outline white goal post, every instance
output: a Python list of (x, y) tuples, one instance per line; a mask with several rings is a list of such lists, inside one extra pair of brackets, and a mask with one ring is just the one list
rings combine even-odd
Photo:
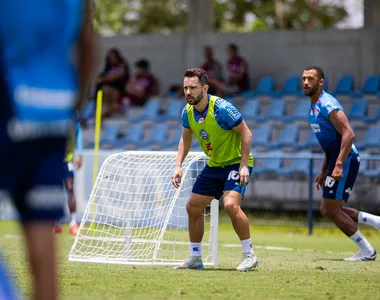
[[(189, 256), (188, 221), (186, 207), (194, 182), (208, 161), (207, 156), (201, 152), (190, 152), (183, 163), (182, 170), (182, 184), (178, 190), (173, 187), (171, 181), (176, 159), (176, 152), (128, 151), (110, 155), (104, 162), (99, 172), (84, 213), (79, 230), (69, 254), (69, 261), (137, 265), (177, 265)], [(202, 255), (205, 265), (213, 265), (217, 264), (218, 248), (218, 214), (219, 210), (218, 201), (214, 199), (204, 212), (205, 232), (202, 244)]]

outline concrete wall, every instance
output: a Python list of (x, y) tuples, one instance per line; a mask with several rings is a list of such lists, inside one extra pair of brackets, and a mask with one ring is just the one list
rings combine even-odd
[(266, 75), (274, 75), (277, 81), (277, 85), (281, 88), (284, 80), (288, 75), (301, 74), (305, 66), (316, 64), (324, 69), (329, 81), (330, 87), (334, 88), (338, 79), (345, 74), (354, 74), (358, 79), (359, 88), (366, 76), (375, 72), (380, 73), (380, 44), (379, 29), (373, 28), (356, 30), (329, 30), (307, 31), (264, 31), (241, 34), (235, 33), (207, 33), (195, 35), (176, 34), (172, 35), (154, 35), (120, 36), (100, 39), (100, 56), (103, 57), (109, 47), (119, 47), (130, 63), (133, 71), (133, 64), (137, 59), (145, 57), (150, 59), (153, 71), (160, 80), (163, 92), (172, 83), (181, 83), (183, 74), (186, 68), (199, 66), (203, 60), (202, 49), (204, 45), (210, 45), (214, 47), (215, 56), (225, 65), (227, 57), (226, 45), (231, 42), (235, 43), (241, 48), (241, 53), (249, 62), (252, 86), (256, 87), (259, 78)]

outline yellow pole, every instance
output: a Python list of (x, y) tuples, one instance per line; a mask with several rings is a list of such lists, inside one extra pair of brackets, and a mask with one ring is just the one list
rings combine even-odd
[[(99, 148), (101, 129), (102, 104), (102, 91), (100, 90), (97, 92), (96, 107), (95, 129), (94, 150), (93, 173), (93, 189), (95, 184), (98, 172), (98, 160)], [(90, 200), (92, 200), (92, 219), (94, 220), (96, 213), (96, 200), (95, 198)], [(91, 224), (91, 228), (95, 229), (95, 225), (93, 221)]]
[(101, 123), (102, 103), (102, 92), (100, 89), (97, 94), (96, 111), (95, 133), (94, 148), (94, 155), (93, 176), (93, 185), (95, 184), (98, 171), (98, 159), (99, 147), (101, 128)]

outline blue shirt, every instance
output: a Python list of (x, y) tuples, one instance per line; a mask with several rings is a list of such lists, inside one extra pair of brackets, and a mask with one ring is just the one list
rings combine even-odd
[(73, 63), (72, 52), (79, 35), (83, 16), (83, 0), (75, 0), (60, 1), (52, 0), (38, 0), (34, 1), (20, 0), (2, 1), (2, 8), (0, 12), (0, 82), (5, 84), (0, 96), (1, 108), (5, 108), (7, 112), (0, 115), (1, 120), (9, 122), (8, 133), (13, 140), (20, 140), (37, 138), (49, 136), (67, 136), (72, 126), (77, 88), (77, 78), (76, 69)]
[[(330, 113), (335, 110), (339, 110), (344, 111), (342, 107), (338, 101), (333, 96), (329, 94), (324, 91), (323, 90), (318, 100), (318, 101), (311, 105), (309, 111), (309, 121), (311, 128), (315, 134), (318, 141), (325, 153), (328, 158), (332, 157), (336, 159), (340, 153), (341, 143), (341, 136), (336, 130), (332, 123), (330, 122), (329, 117)], [(358, 153), (355, 146), (353, 144), (352, 149), (353, 152)]]
[[(222, 98), (218, 98), (215, 102), (214, 109), (214, 114), (216, 121), (221, 128), (225, 130), (232, 130), (232, 128), (238, 126), (243, 120), (241, 113), (230, 103)], [(199, 112), (193, 107), (195, 121), (198, 122), (202, 118), (206, 118), (208, 111), (208, 104), (205, 109), (201, 112)], [(182, 110), (182, 126), (190, 129), (190, 127), (187, 114), (186, 107)], [(208, 94), (208, 99), (210, 96)]]

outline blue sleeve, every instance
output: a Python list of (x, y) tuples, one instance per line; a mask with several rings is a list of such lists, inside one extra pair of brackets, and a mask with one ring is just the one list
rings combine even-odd
[(82, 156), (83, 152), (83, 136), (80, 123), (78, 121), (76, 128), (76, 144), (77, 154), (80, 156)]
[(189, 120), (188, 122), (188, 117), (186, 109), (186, 107), (185, 107), (182, 112), (181, 122), (183, 127), (190, 129)]
[(223, 129), (230, 130), (234, 127), (238, 126), (243, 120), (241, 113), (230, 103), (226, 101), (222, 101), (219, 106), (219, 116), (218, 121), (224, 124), (219, 124), (221, 125)]
[(327, 119), (328, 119), (331, 112), (335, 110), (343, 110), (342, 106), (339, 103), (339, 102), (334, 99), (325, 99), (327, 100), (323, 102), (321, 106), (321, 112), (323, 116)]

